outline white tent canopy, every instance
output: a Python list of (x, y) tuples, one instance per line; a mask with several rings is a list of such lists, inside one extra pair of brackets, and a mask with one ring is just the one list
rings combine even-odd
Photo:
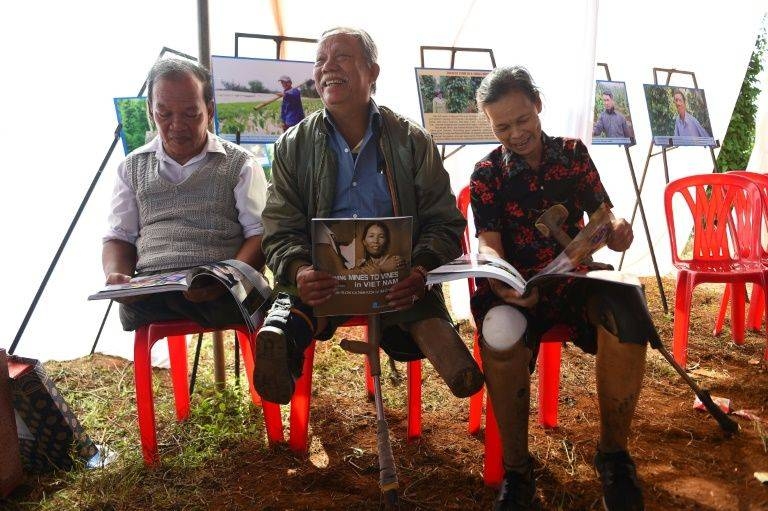
[[(686, 0), (680, 2), (597, 0), (527, 2), (480, 0), (445, 2), (391, 0), (378, 6), (345, 0), (324, 2), (231, 0), (210, 2), (211, 54), (233, 55), (235, 32), (317, 37), (322, 30), (339, 24), (367, 28), (379, 46), (381, 69), (376, 101), (419, 120), (418, 100), (413, 68), (420, 65), (419, 45), (493, 48), (498, 65), (522, 64), (528, 67), (544, 93), (543, 129), (552, 134), (588, 137), (592, 116), (594, 78), (603, 78), (594, 62), (608, 62), (614, 80), (626, 81), (638, 145), (630, 151), (637, 171), (642, 171), (650, 136), (642, 84), (653, 82), (652, 67), (676, 68), (695, 72), (700, 86), (706, 90), (714, 137), (722, 141), (765, 7), (764, 2), (730, 2), (726, 5)], [(0, 190), (0, 211), (5, 242), (0, 258), (5, 285), (0, 346), (9, 346), (48, 266), (109, 145), (116, 123), (112, 97), (135, 95), (162, 46), (194, 55), (198, 52), (195, 2), (135, 0), (129, 4), (78, 2), (15, 2), (0, 20), (0, 42), (5, 49), (6, 71), (2, 84), (6, 110), (0, 132), (4, 145), (6, 183)], [(100, 259), (101, 243), (115, 168), (123, 155), (119, 146), (108, 164), (66, 248), (17, 349), (17, 354), (45, 359), (80, 357), (89, 351), (107, 303), (84, 300), (103, 283)], [(634, 198), (623, 149), (616, 147), (593, 147), (591, 152), (620, 216), (629, 216)], [(662, 271), (671, 270), (660, 197), (664, 182), (660, 156), (652, 160), (644, 198)], [(712, 169), (708, 150), (702, 148), (681, 148), (669, 153), (671, 178)], [(445, 161), (456, 190), (466, 184), (474, 162), (489, 150), (491, 146), (469, 146)], [(99, 350), (131, 357), (132, 335), (122, 332), (114, 312), (105, 328)], [(636, 223), (636, 241), (628, 256), (629, 270), (642, 274), (652, 273), (643, 232)], [(240, 55), (272, 58), (274, 45), (243, 40)], [(313, 45), (287, 44), (285, 59), (312, 60)], [(460, 54), (455, 67), (489, 68), (486, 57)], [(447, 67), (449, 59), (431, 53), (428, 67)], [(672, 84), (692, 85), (684, 80)]]

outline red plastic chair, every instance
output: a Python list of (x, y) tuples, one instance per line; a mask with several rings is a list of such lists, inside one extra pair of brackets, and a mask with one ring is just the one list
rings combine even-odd
[[(541, 425), (546, 428), (555, 428), (558, 424), (558, 410), (559, 388), (562, 343), (567, 340), (570, 331), (563, 325), (556, 325), (542, 337), (537, 366), (539, 383), (538, 394), (538, 418)], [(490, 400), (487, 400), (486, 408), (484, 481), (487, 486), (499, 486), (503, 478), (502, 453), (500, 436)], [(485, 394), (484, 387), (470, 398), (470, 405), (468, 429), (470, 434), (480, 433), (482, 420), (482, 410)], [(457, 198), (457, 207), (467, 219), (470, 200), (470, 189), (467, 185), (460, 192)], [(474, 331), (473, 354), (477, 363), (482, 367), (479, 342), (479, 332)], [(469, 224), (462, 238), (462, 248), (465, 255), (471, 252), (470, 243)], [(474, 279), (467, 279), (470, 296), (475, 292)]]
[[(763, 206), (760, 188), (747, 177), (731, 174), (704, 174), (685, 177), (669, 183), (665, 190), (664, 200), (673, 265), (679, 270), (676, 290), (673, 353), (676, 361), (682, 365), (686, 364), (691, 302), (694, 289), (697, 284), (705, 282), (727, 283), (742, 286), (748, 282), (756, 284), (763, 290), (764, 299), (768, 289), (766, 282), (767, 275), (761, 259), (762, 251), (760, 238)], [(683, 214), (693, 222), (693, 250), (690, 258), (683, 258), (677, 246), (675, 225)], [(673, 209), (673, 201), (677, 196), (683, 199), (681, 207)], [(734, 314), (743, 318), (743, 309), (736, 305)], [(768, 360), (768, 347), (764, 355)]]
[[(289, 445), (292, 450), (299, 453), (304, 453), (308, 451), (309, 443), (309, 425), (311, 401), (312, 375), (316, 341), (313, 340), (311, 345), (305, 350), (302, 375), (296, 382), (295, 390), (290, 403), (290, 422)], [(407, 423), (407, 436), (409, 441), (419, 438), (421, 434), (421, 360), (408, 362), (407, 369), (408, 414)], [(344, 327), (364, 326), (367, 330), (367, 320), (365, 316), (356, 316), (344, 323)], [(373, 398), (373, 383), (366, 357), (366, 386), (368, 397)]]
[(189, 418), (190, 408), (190, 400), (188, 374), (186, 334), (210, 332), (216, 330), (236, 330), (248, 380), (249, 390), (254, 404), (262, 406), (269, 442), (275, 443), (284, 441), (279, 406), (262, 400), (254, 388), (251, 380), (254, 367), (254, 337), (250, 336), (245, 325), (235, 325), (224, 328), (206, 328), (192, 321), (180, 320), (152, 323), (141, 327), (135, 331), (134, 352), (134, 367), (137, 409), (143, 457), (146, 465), (152, 465), (159, 460), (157, 448), (156, 426), (152, 387), (151, 348), (159, 339), (168, 338), (172, 382), (177, 420), (181, 421)]
[[(733, 302), (731, 306), (731, 323), (734, 342), (738, 345), (742, 345), (744, 341), (744, 318), (743, 314), (746, 298), (745, 287), (741, 284), (727, 284), (721, 301), (721, 305), (713, 332), (716, 336), (722, 332), (727, 306), (733, 296)], [(746, 326), (755, 331), (761, 331), (765, 303), (763, 299), (763, 294), (758, 288), (753, 289)], [(768, 175), (745, 171), (732, 171), (728, 174), (745, 176), (758, 185), (761, 191), (763, 206), (763, 227), (768, 219)], [(768, 268), (768, 250), (761, 244), (761, 255), (764, 265)]]

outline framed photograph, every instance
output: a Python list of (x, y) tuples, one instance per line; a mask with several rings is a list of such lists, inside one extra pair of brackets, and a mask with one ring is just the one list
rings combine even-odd
[(312, 62), (213, 56), (211, 60), (216, 109), (215, 122), (217, 134), (231, 142), (239, 139), (241, 143), (270, 143), (275, 141), (285, 130), (301, 121), (305, 117), (323, 106), (315, 87)]
[(712, 146), (716, 144), (713, 136), (704, 90), (699, 89), (651, 84), (644, 84), (644, 88), (654, 144), (660, 146), (684, 146), (688, 145), (707, 146)]
[(634, 133), (625, 83), (620, 81), (610, 81), (596, 80), (592, 145), (628, 145), (634, 143)]
[(423, 126), (431, 133), (437, 144), (456, 144), (460, 145), (473, 144), (498, 143), (484, 117), (479, 116), (474, 94), (482, 80), (490, 71), (486, 70), (466, 70), (423, 68), (415, 68), (416, 78), (419, 94)]
[(114, 98), (114, 103), (118, 122), (122, 125), (121, 131), (120, 135), (124, 150), (126, 155), (141, 146), (153, 138), (155, 133), (151, 129), (146, 106), (147, 101), (146, 97), (123, 97), (119, 98)]

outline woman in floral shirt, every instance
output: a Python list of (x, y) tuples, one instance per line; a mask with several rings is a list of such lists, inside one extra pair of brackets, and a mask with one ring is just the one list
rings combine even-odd
[[(597, 354), (596, 374), (601, 417), (601, 435), (595, 462), (603, 483), (604, 503), (607, 510), (643, 509), (642, 493), (627, 446), (631, 419), (641, 387), (645, 361), (646, 328), (637, 328), (641, 334), (626, 335), (622, 299), (611, 296), (590, 280), (573, 279), (535, 291), (525, 298), (498, 280), (480, 280), (472, 302), (472, 311), (481, 334), (481, 347), (487, 387), (496, 415), (502, 439), (505, 477), (495, 509), (530, 509), (536, 498), (532, 459), (527, 449), (530, 377), (541, 335), (555, 324), (566, 324), (571, 330), (573, 342), (586, 351)], [(564, 248), (553, 238), (542, 235), (535, 227), (536, 220), (550, 207), (561, 203), (569, 212), (562, 228), (573, 238), (583, 226), (584, 213), (590, 214), (603, 204), (612, 206), (585, 145), (579, 140), (548, 136), (542, 132), (539, 115), (543, 106), (538, 91), (526, 69), (513, 67), (495, 69), (483, 81), (477, 92), (477, 107), (484, 112), (500, 145), (477, 164), (470, 180), (472, 206), (480, 252), (506, 259), (528, 279), (544, 267)], [(627, 250), (633, 239), (631, 227), (624, 219), (614, 220), (607, 246), (616, 251)]]

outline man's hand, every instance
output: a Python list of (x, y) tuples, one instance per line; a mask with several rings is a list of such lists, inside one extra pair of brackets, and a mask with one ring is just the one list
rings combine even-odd
[(528, 296), (524, 298), (521, 297), (520, 293), (515, 290), (498, 279), (488, 279), (489, 285), (494, 294), (495, 294), (505, 302), (511, 304), (527, 308), (534, 306), (539, 300), (539, 295), (538, 288), (534, 288)]
[(303, 266), (296, 272), (296, 283), (298, 290), (300, 299), (306, 304), (313, 307), (321, 304), (327, 301), (335, 292), (337, 285), (337, 280), (327, 273), (317, 270), (311, 266)]
[[(132, 277), (128, 275), (116, 272), (113, 272), (108, 274), (105, 282), (107, 285), (122, 284), (128, 283)], [(133, 303), (140, 300), (144, 298), (143, 296), (127, 296), (125, 297), (115, 298), (114, 301), (124, 304), (128, 304)]]
[(203, 286), (190, 288), (183, 293), (186, 299), (195, 303), (200, 303), (214, 300), (222, 296), (226, 291), (225, 286), (219, 283), (215, 283)]
[(426, 282), (423, 274), (413, 269), (411, 274), (407, 277), (393, 286), (385, 297), (388, 305), (400, 310), (407, 309), (411, 307), (426, 294)]
[(619, 252), (623, 252), (629, 248), (633, 241), (633, 234), (631, 226), (624, 218), (614, 219), (612, 223), (612, 230), (607, 239), (607, 246), (612, 250)]

